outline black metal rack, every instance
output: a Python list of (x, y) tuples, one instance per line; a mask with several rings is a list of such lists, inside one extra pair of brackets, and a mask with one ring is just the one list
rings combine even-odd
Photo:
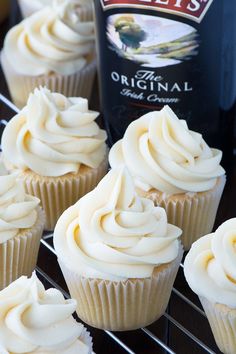
[[(192, 294), (185, 281), (183, 275), (183, 265), (181, 264), (173, 290), (168, 308), (164, 316), (155, 323), (147, 328), (142, 328), (136, 331), (115, 333), (108, 331), (102, 331), (89, 328), (95, 339), (95, 347), (94, 349), (97, 354), (107, 353), (152, 354), (156, 353), (183, 354), (202, 354), (206, 353), (213, 354), (219, 352), (216, 347), (214, 341), (207, 319), (199, 304), (197, 297)], [(42, 239), (39, 254), (39, 262), (36, 271), (41, 279), (49, 286), (56, 287), (68, 298), (69, 296), (58, 265), (55, 252), (52, 243), (53, 233), (45, 233)], [(19, 111), (17, 107), (3, 95), (0, 93), (0, 104), (5, 105), (13, 111), (12, 116)], [(0, 116), (0, 124), (2, 128), (7, 124), (7, 120)], [(111, 349), (104, 346), (108, 339)], [(102, 337), (102, 345), (98, 339)]]

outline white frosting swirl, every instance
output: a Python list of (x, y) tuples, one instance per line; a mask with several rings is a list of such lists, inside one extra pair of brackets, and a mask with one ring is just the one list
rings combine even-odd
[(84, 326), (76, 322), (71, 315), (76, 310), (76, 301), (71, 299), (66, 301), (63, 296), (58, 290), (54, 289), (45, 290), (43, 285), (37, 278), (35, 274), (29, 279), (24, 276), (15, 281), (6, 288), (0, 292), (0, 345), (1, 353), (8, 354), (37, 353), (50, 354), (54, 353), (63, 354), (91, 354), (91, 348), (82, 341)]
[(105, 131), (100, 129), (94, 120), (98, 116), (98, 112), (88, 111), (88, 100), (80, 98), (69, 98), (57, 93), (52, 93), (45, 88), (35, 89), (34, 93), (30, 95), (27, 104), (20, 113), (13, 117), (4, 130), (2, 137), (2, 148), (4, 159), (16, 168), (23, 170), (30, 169), (36, 173), (43, 176), (61, 176), (71, 172), (77, 173), (82, 164), (93, 168), (97, 168), (104, 158), (106, 153), (106, 135)]
[(33, 14), (33, 13), (42, 9), (43, 7), (50, 6), (58, 7), (58, 6), (62, 5), (66, 6), (72, 13), (71, 9), (76, 12), (75, 17), (74, 15), (70, 16), (73, 24), (75, 18), (77, 22), (77, 16), (79, 15), (80, 19), (83, 21), (85, 16), (86, 20), (87, 18), (92, 19), (93, 17), (93, 0), (18, 0), (18, 2), (21, 8), (23, 15), (26, 17)]
[(112, 148), (109, 155), (109, 162), (112, 167), (125, 164), (134, 178), (137, 186), (144, 190), (149, 190), (153, 188), (170, 195), (173, 194), (187, 192), (200, 192), (209, 190), (215, 186), (217, 177), (224, 175), (225, 171), (220, 165), (222, 155), (221, 151), (214, 149), (210, 149), (203, 139), (201, 135), (188, 129), (186, 121), (178, 119), (171, 109), (166, 105), (160, 112), (151, 112), (143, 116), (129, 125), (122, 140), (118, 141)]
[(54, 244), (58, 257), (70, 268), (83, 276), (117, 281), (129, 278), (143, 278), (152, 276), (154, 267), (173, 261), (177, 256), (179, 248), (178, 238), (181, 234), (181, 230), (176, 226), (168, 224), (165, 210), (155, 206), (151, 200), (141, 198), (135, 193), (133, 181), (126, 169), (113, 169), (105, 176), (94, 190), (83, 197), (78, 202), (63, 213), (56, 226), (54, 234)]
[[(34, 225), (37, 219), (37, 213), (36, 208), (40, 201), (38, 198), (25, 194), (24, 188), (21, 182), (17, 181), (17, 174), (16, 173), (9, 175), (0, 175), (0, 245), (18, 234), (21, 229), (25, 229), (30, 228)], [(5, 173), (4, 172), (1, 167), (1, 173)]]
[(89, 17), (88, 14), (89, 13), (92, 20), (93, 14), (93, 0), (53, 0), (52, 5), (56, 10), (59, 9), (59, 14), (61, 18), (63, 18), (66, 23), (71, 26), (75, 25), (79, 22), (78, 17), (82, 22), (84, 19), (83, 13), (87, 11), (87, 17)]
[(236, 233), (236, 217), (225, 222), (213, 233), (205, 236), (194, 243), (185, 259), (184, 266), (184, 273), (187, 281), (192, 290), (199, 295), (204, 297), (214, 303), (218, 303), (226, 305), (231, 308), (236, 308), (236, 259), (235, 255)]
[(82, 69), (93, 56), (95, 43), (94, 28), (93, 22), (81, 22), (78, 13), (72, 9), (73, 4), (68, 2), (53, 8), (47, 6), (26, 19), (11, 29), (5, 38), (3, 50), (7, 60), (18, 74), (36, 76), (53, 73), (59, 73), (63, 75), (70, 75)]

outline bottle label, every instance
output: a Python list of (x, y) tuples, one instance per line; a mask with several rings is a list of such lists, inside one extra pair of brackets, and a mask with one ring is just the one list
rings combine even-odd
[(122, 137), (127, 126), (135, 119), (152, 110), (160, 110), (165, 105), (169, 105), (181, 119), (185, 119), (189, 124), (190, 129), (203, 133), (206, 137), (215, 135), (218, 128), (215, 120), (218, 115), (220, 78), (220, 45), (221, 31), (219, 14), (222, 10), (222, 1), (214, 0), (101, 0), (95, 2), (98, 40), (99, 48), (100, 82), (103, 110), (108, 132), (114, 141)]
[(165, 12), (174, 14), (188, 18), (199, 23), (201, 22), (207, 12), (213, 1), (214, 0), (101, 0), (102, 5), (105, 10), (107, 9), (119, 7), (126, 8), (124, 7), (135, 8), (147, 8), (147, 5), (151, 9)]

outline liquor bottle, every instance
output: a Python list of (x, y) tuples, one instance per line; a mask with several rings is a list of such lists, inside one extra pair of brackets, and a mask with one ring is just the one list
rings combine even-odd
[(166, 103), (174, 110), (178, 117), (187, 121), (189, 128), (202, 133), (209, 145), (226, 149), (222, 144), (229, 144), (229, 134), (233, 135), (232, 118), (227, 118), (226, 112), (233, 110), (236, 95), (233, 89), (230, 74), (233, 60), (228, 58), (233, 52), (234, 47), (232, 39), (235, 34), (235, 22), (231, 16), (236, 11), (235, 1), (229, 0), (95, 0), (95, 11), (101, 99), (101, 103), (105, 124), (111, 144), (122, 137), (126, 128), (131, 121), (152, 110), (160, 110)]

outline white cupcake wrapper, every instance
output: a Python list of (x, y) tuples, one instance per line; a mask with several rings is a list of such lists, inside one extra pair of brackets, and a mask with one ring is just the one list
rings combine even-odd
[(45, 220), (45, 214), (39, 206), (37, 209), (38, 214), (38, 218), (35, 225), (30, 229), (23, 230), (16, 236), (12, 239), (0, 244), (0, 291), (7, 286), (12, 282), (18, 278), (23, 275), (30, 277), (32, 273), (36, 266), (39, 248), (44, 226)]
[(90, 4), (81, 5), (80, 12), (79, 10), (80, 14), (80, 18), (82, 22), (93, 21), (94, 17), (94, 6), (93, 2)]
[(95, 75), (96, 71), (96, 60), (94, 60), (88, 64), (82, 69), (76, 73), (69, 75), (62, 75), (54, 73), (55, 74), (36, 76), (28, 76), (19, 74), (16, 72), (14, 70), (6, 59), (4, 52), (3, 50), (1, 53), (1, 61), (2, 67), (8, 86), (9, 91), (11, 95), (13, 101), (18, 108), (21, 108), (25, 106), (27, 102), (30, 93), (33, 92), (36, 87), (45, 86), (53, 92), (58, 92), (68, 97), (83, 97), (89, 99), (91, 94)]
[(27, 193), (37, 197), (41, 200), (42, 206), (46, 214), (46, 219), (45, 230), (53, 230), (58, 219), (65, 210), (70, 206), (74, 204), (84, 195), (93, 189), (107, 172), (107, 156), (104, 160), (97, 168), (91, 169), (93, 168), (84, 167), (85, 172), (76, 174), (75, 175), (71, 174), (60, 177), (46, 177), (38, 176), (31, 172), (25, 172), (18, 174), (18, 178), (23, 182), (25, 189)]
[(224, 305), (218, 304), (214, 304), (209, 301), (205, 298), (200, 296), (199, 298), (201, 302), (206, 314), (213, 334), (216, 342), (219, 348), (223, 353), (232, 354), (236, 353), (236, 309), (231, 309)]
[(86, 323), (97, 328), (115, 331), (131, 330), (146, 326), (152, 323), (162, 316), (166, 309), (169, 300), (173, 285), (183, 253), (181, 245), (178, 256), (173, 262), (156, 268), (151, 278), (139, 279), (130, 279), (126, 281), (114, 282), (105, 280), (84, 278), (72, 271), (65, 265), (63, 261), (58, 260), (69, 289), (71, 296), (76, 299), (78, 304), (77, 309), (78, 316)]
[(226, 181), (226, 177), (224, 175), (218, 179), (215, 187), (211, 190), (207, 192), (188, 194), (182, 198), (178, 199), (178, 195), (175, 197), (165, 197), (162, 193), (158, 193), (154, 191), (144, 193), (138, 190), (138, 193), (154, 201), (155, 205), (162, 207), (166, 210), (168, 222), (177, 226), (183, 230), (181, 240), (185, 250), (189, 250), (193, 242), (194, 242), (201, 237), (211, 232), (213, 228), (217, 211)]
[(89, 331), (83, 326), (83, 328), (82, 332), (80, 336), (80, 340), (89, 347), (89, 354), (92, 354), (93, 353), (92, 348), (93, 350), (93, 341)]

